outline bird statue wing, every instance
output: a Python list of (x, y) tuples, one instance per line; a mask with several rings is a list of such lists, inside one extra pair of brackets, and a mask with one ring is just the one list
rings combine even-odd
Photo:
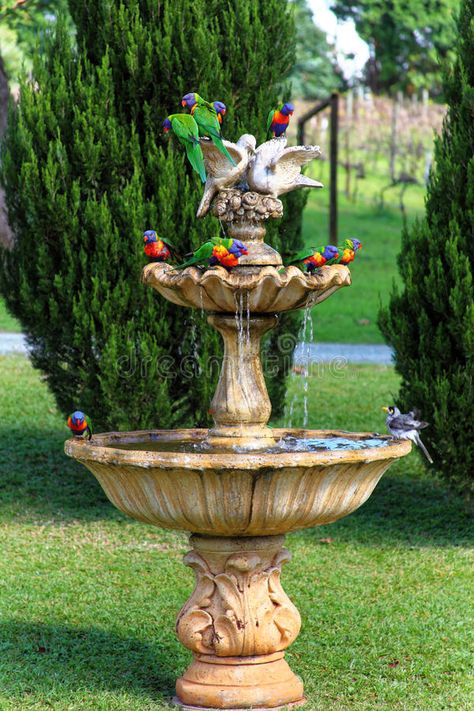
[(248, 155), (247, 151), (236, 144), (224, 140), (223, 143), (237, 165), (233, 166), (211, 140), (201, 139), (200, 142), (204, 157), (204, 162), (208, 176), (219, 179), (224, 178), (228, 175), (233, 173), (242, 161), (246, 161), (242, 173), (248, 162)]
[(255, 147), (255, 138), (245, 133), (236, 144), (227, 141), (223, 141), (225, 147), (234, 160), (233, 165), (212, 141), (204, 139), (199, 140), (204, 156), (204, 162), (207, 174), (207, 179), (201, 201), (197, 211), (197, 218), (204, 217), (209, 211), (213, 198), (219, 190), (236, 185), (241, 179), (247, 169), (251, 153), (253, 154)]
[(308, 187), (321, 188), (322, 184), (301, 174), (302, 166), (320, 156), (320, 149), (316, 146), (300, 146), (287, 148), (287, 142), (285, 136), (265, 142), (255, 151), (255, 156), (249, 168), (248, 177), (248, 182), (251, 189), (264, 194), (269, 194), (275, 197), (301, 187)]
[(270, 169), (274, 171), (283, 171), (293, 178), (296, 178), (301, 172), (301, 168), (312, 160), (320, 156), (321, 152), (319, 146), (297, 146), (293, 147), (285, 148), (280, 156), (276, 155), (270, 164)]

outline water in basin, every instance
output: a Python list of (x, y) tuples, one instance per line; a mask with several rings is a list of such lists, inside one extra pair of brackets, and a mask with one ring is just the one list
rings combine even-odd
[[(307, 437), (285, 436), (272, 446), (267, 446), (260, 449), (255, 453), (281, 453), (327, 451), (344, 451), (387, 446), (390, 442), (375, 435), (369, 438), (354, 439), (341, 436), (327, 437)], [(168, 440), (151, 440), (144, 442), (134, 442), (111, 444), (114, 448), (133, 451), (168, 452), (199, 453), (213, 453), (217, 454), (233, 452), (250, 453), (246, 448), (235, 446), (211, 446), (204, 438), (197, 441), (191, 441), (187, 439), (177, 439), (172, 441)]]

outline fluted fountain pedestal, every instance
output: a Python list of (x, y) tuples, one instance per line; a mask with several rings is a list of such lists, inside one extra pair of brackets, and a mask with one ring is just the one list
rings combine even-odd
[(177, 622), (177, 633), (181, 642), (194, 653), (194, 661), (177, 682), (177, 702), (184, 709), (209, 708), (221, 709), (276, 708), (299, 705), (304, 702), (302, 681), (293, 673), (284, 659), (284, 649), (291, 644), (299, 633), (301, 622), (299, 612), (282, 589), (280, 581), (281, 566), (291, 558), (289, 552), (283, 548), (284, 536), (266, 536), (255, 538), (215, 538), (192, 535), (190, 541), (194, 549), (184, 558), (184, 563), (194, 569), (197, 585), (190, 599), (180, 612)]

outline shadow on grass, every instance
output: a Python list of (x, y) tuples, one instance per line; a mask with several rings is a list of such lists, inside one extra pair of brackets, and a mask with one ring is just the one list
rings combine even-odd
[(27, 694), (30, 702), (32, 689), (38, 701), (59, 697), (63, 700), (73, 693), (121, 692), (153, 702), (169, 703), (173, 695), (176, 678), (186, 665), (186, 661), (177, 655), (178, 642), (161, 643), (155, 647), (138, 639), (128, 638), (95, 628), (83, 628), (3, 620), (0, 624), (0, 672), (3, 694), (17, 700)]
[(15, 519), (19, 516), (31, 519), (68, 521), (73, 519), (90, 520), (118, 518), (123, 517), (108, 501), (99, 484), (89, 471), (65, 455), (63, 446), (68, 434), (32, 429), (0, 429), (0, 519)]
[[(474, 539), (474, 519), (461, 498), (450, 494), (446, 488), (425, 475), (420, 475), (421, 467), (415, 454), (393, 466), (380, 482), (368, 502), (352, 515), (330, 526), (318, 527), (302, 534), (317, 540), (327, 536), (357, 543), (374, 545), (435, 546), (473, 545)], [(119, 519), (124, 517), (108, 501), (98, 483), (86, 468), (69, 459), (63, 452), (65, 436), (54, 432), (22, 431), (15, 434), (12, 430), (0, 431), (0, 519), (23, 517), (50, 521)]]

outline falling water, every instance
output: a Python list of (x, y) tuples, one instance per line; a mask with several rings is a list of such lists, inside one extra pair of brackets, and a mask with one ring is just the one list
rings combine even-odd
[[(305, 308), (303, 321), (299, 330), (298, 339), (303, 344), (302, 359), (303, 370), (301, 376), (303, 379), (303, 420), (302, 425), (305, 429), (308, 425), (309, 415), (308, 407), (309, 385), (309, 373), (311, 361), (311, 347), (314, 337), (313, 321), (310, 308)], [(288, 414), (285, 417), (285, 422), (289, 428), (293, 427), (293, 420), (295, 412), (295, 407), (299, 399), (300, 391), (298, 387), (296, 392), (292, 396), (288, 410)], [(300, 422), (296, 423), (301, 426)]]
[(306, 307), (305, 312), (303, 325), (304, 349), (304, 383), (303, 390), (304, 388), (303, 410), (304, 414), (303, 421), (303, 427), (307, 429), (308, 423), (308, 400), (309, 378), (310, 359), (311, 347), (314, 336), (313, 321), (310, 309)]

